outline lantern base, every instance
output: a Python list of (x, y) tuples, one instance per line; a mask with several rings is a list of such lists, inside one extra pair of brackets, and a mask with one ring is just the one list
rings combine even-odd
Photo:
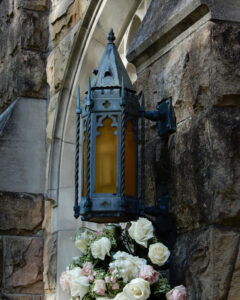
[(125, 215), (121, 213), (115, 213), (117, 212), (111, 213), (112, 212), (106, 213), (106, 212), (103, 214), (99, 213), (93, 214), (95, 213), (91, 213), (83, 215), (82, 214), (81, 220), (84, 221), (92, 222), (97, 223), (122, 223), (130, 221), (135, 220), (138, 218), (138, 215)]

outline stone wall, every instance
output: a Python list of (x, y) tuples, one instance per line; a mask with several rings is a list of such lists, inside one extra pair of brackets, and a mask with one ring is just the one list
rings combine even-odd
[(22, 193), (0, 192), (0, 239), (1, 243), (0, 252), (0, 299), (23, 300), (41, 300), (43, 293), (43, 264), (42, 260), (43, 254), (43, 237), (42, 226), (44, 209), (43, 204), (43, 196), (41, 195)]
[(43, 300), (43, 235), (42, 225), (44, 217), (44, 205), (45, 171), (46, 152), (45, 139), (47, 96), (48, 92), (45, 68), (48, 43), (48, 0), (1, 0), (0, 5), (0, 111), (1, 113), (11, 102), (18, 98), (12, 114), (0, 137), (0, 239), (1, 243), (0, 260), (0, 299), (23, 300)]
[[(222, 299), (235, 300), (239, 299), (240, 265), (240, 206), (239, 202), (240, 194), (240, 80), (239, 64), (240, 60), (240, 12), (238, 22), (233, 23), (235, 13), (240, 11), (240, 5), (232, 2), (225, 6), (219, 0), (219, 7), (205, 1), (160, 1), (153, 0), (146, 16), (129, 51), (128, 58), (137, 66), (138, 78), (137, 86), (139, 91), (144, 83), (147, 105), (147, 109), (152, 110), (161, 99), (172, 97), (177, 121), (177, 132), (170, 137), (168, 142), (169, 174), (168, 186), (171, 196), (170, 209), (176, 221), (177, 238), (172, 257), (171, 278), (174, 284), (186, 284), (190, 300), (218, 300)], [(158, 196), (161, 177), (160, 141), (156, 134), (155, 126), (146, 121), (147, 134), (146, 193), (148, 203), (152, 203)], [(165, 20), (162, 24), (157, 20)]]
[(23, 0), (4, 0), (0, 2), (0, 37), (2, 46), (0, 50), (0, 112), (6, 108), (10, 102), (19, 96), (37, 98), (46, 98), (47, 92), (45, 66), (45, 56), (47, 51), (48, 41), (48, 0), (39, 0), (35, 1)]

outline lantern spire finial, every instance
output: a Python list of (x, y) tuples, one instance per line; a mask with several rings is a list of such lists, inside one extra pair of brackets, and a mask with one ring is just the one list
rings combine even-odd
[(113, 43), (115, 39), (116, 39), (112, 28), (111, 27), (109, 34), (108, 35), (108, 39), (109, 43)]

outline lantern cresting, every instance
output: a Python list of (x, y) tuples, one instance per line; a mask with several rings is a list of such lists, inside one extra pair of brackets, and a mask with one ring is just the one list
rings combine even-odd
[[(175, 131), (175, 119), (170, 98), (157, 106), (157, 111), (145, 112), (144, 103), (144, 96), (142, 92), (142, 106), (138, 103), (138, 98), (114, 43), (115, 38), (112, 28), (108, 36), (108, 43), (99, 65), (94, 72), (94, 77), (91, 82), (89, 78), (88, 90), (83, 99), (83, 105), (80, 109), (80, 93), (78, 88), (77, 107), (76, 142), (75, 195), (74, 215), (77, 219), (81, 214), (82, 220), (100, 223), (107, 223), (122, 222), (135, 219), (144, 212), (144, 117), (158, 122), (159, 135), (165, 136)], [(142, 118), (141, 138), (143, 142), (141, 149), (141, 194), (138, 190), (138, 118)], [(82, 117), (82, 142), (81, 157), (79, 157), (80, 121), (80, 113)], [(81, 191), (78, 190), (80, 173)], [(81, 174), (79, 171), (79, 158), (81, 162)], [(81, 194), (80, 206), (78, 202), (79, 194)]]

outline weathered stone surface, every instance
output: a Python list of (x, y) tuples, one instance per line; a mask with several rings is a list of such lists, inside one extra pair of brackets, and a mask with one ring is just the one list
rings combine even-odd
[[(143, 82), (145, 87), (146, 105), (146, 109), (155, 109), (155, 105), (163, 98), (172, 97), (177, 121), (179, 123), (196, 114), (213, 105), (229, 106), (234, 105), (240, 105), (240, 87), (239, 82), (240, 74), (238, 65), (239, 61), (240, 46), (238, 38), (239, 26), (226, 23), (221, 24), (208, 22), (203, 28), (189, 36), (170, 52), (164, 55), (150, 67), (140, 74), (136, 89), (140, 90)], [(146, 135), (147, 139), (153, 138), (152, 130), (147, 130)], [(225, 36), (227, 36), (228, 42), (226, 43)]]
[(239, 271), (239, 251), (240, 235), (239, 230), (210, 227), (210, 228), (201, 232), (193, 232), (179, 236), (175, 247), (174, 258), (174, 263), (172, 267), (172, 277), (177, 282), (185, 282), (189, 293), (188, 300), (217, 300), (221, 299), (232, 300), (237, 300), (239, 295)]
[(21, 293), (25, 294), (29, 293), (34, 294), (42, 294), (42, 276), (43, 268), (42, 264), (43, 252), (43, 240), (39, 238), (13, 238), (7, 237), (6, 240), (5, 263), (5, 292), (10, 293)]
[(33, 234), (41, 230), (41, 227), (43, 219), (43, 196), (37, 195), (18, 193), (0, 192), (0, 234), (15, 234), (13, 235), (25, 234), (23, 235)]
[(31, 9), (32, 10), (43, 11), (48, 9), (48, 0), (19, 0), (15, 0), (16, 2), (16, 7), (19, 8)]
[(2, 237), (0, 237), (0, 294), (2, 290), (2, 286), (3, 272), (3, 248)]
[(44, 250), (44, 284), (45, 282), (44, 288), (46, 293), (50, 292), (54, 292), (56, 290), (56, 286), (57, 266), (56, 256), (57, 248), (57, 234), (53, 234), (48, 236), (45, 241)]
[(26, 296), (17, 295), (16, 297), (16, 295), (12, 295), (4, 294), (1, 299), (4, 300), (31, 300), (33, 299), (32, 295)]
[(46, 98), (46, 93), (45, 80), (46, 78), (45, 73), (44, 60), (41, 54), (22, 50), (11, 59), (11, 63), (9, 65), (8, 61), (5, 61), (2, 67), (2, 71), (0, 77), (0, 92), (1, 110), (5, 109), (8, 104), (14, 99), (18, 96), (26, 96), (40, 98)]
[(52, 45), (56, 45), (70, 30), (70, 29), (74, 27), (81, 18), (88, 4), (88, 0), (69, 0), (65, 1), (61, 0), (63, 1), (53, 1), (53, 6), (52, 11), (50, 17), (50, 22), (51, 24), (50, 29)]
[[(61, 41), (58, 46), (53, 49), (48, 57), (47, 62), (47, 80), (50, 87), (50, 94), (51, 96), (58, 92), (60, 90), (64, 74), (68, 60), (74, 40), (74, 37), (77, 31), (77, 26), (75, 26)], [(50, 111), (54, 109), (56, 99), (57, 101), (56, 97), (52, 97), (51, 105), (50, 107)]]
[(31, 50), (38, 50), (45, 51), (47, 50), (48, 40), (48, 34), (45, 29), (47, 26), (47, 17), (44, 15), (39, 14), (38, 12), (30, 11), (26, 10), (23, 14), (22, 12), (19, 18), (18, 22), (20, 22), (21, 26), (22, 27), (18, 28), (19, 32), (19, 36), (21, 40), (21, 47), (22, 49)]
[(240, 6), (236, 1), (226, 1), (224, 0), (215, 1), (207, 0), (165, 0), (163, 1), (153, 0), (137, 33), (129, 49), (127, 56), (131, 63), (133, 61), (138, 64), (146, 60), (164, 46), (190, 27), (196, 22), (204, 16), (208, 14), (208, 19), (239, 22)]
[(240, 116), (240, 107), (216, 107), (194, 117), (178, 128), (177, 133), (172, 137), (171, 142), (170, 154), (171, 162), (171, 177), (169, 181), (171, 182), (171, 208), (177, 220), (177, 225), (179, 229), (184, 229), (189, 230), (207, 224), (220, 224), (231, 225), (240, 224), (240, 205), (239, 201), (240, 193)]
[[(45, 13), (21, 8), (21, 5), (14, 5), (14, 1), (3, 0), (0, 4), (0, 40), (2, 45), (5, 45), (0, 50), (0, 112), (6, 108), (17, 96), (24, 96), (40, 98), (46, 98), (46, 85), (45, 58), (43, 54), (47, 50), (48, 42), (48, 21)], [(29, 4), (31, 10), (33, 1), (22, 1), (21, 3)], [(33, 2), (37, 5), (37, 0)]]

